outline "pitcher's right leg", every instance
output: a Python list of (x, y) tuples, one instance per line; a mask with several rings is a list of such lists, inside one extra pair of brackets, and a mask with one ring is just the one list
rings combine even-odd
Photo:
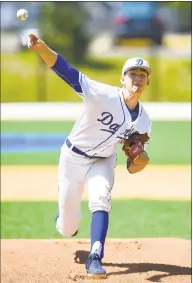
[[(59, 190), (58, 210), (59, 210), (58, 216), (56, 222), (56, 228), (61, 235), (66, 236), (74, 236), (77, 232), (81, 216), (80, 213), (80, 206), (81, 198), (82, 194), (75, 194), (75, 189), (73, 192), (70, 186), (61, 187), (60, 185)], [(77, 191), (81, 192), (82, 190), (82, 185), (76, 187)], [(64, 197), (63, 191), (65, 191), (65, 195)]]
[(83, 191), (84, 188), (83, 184), (79, 184), (71, 183), (71, 185), (69, 181), (64, 175), (63, 180), (63, 184), (59, 185), (58, 200), (58, 209), (59, 211), (58, 216), (56, 222), (56, 228), (62, 236), (74, 236), (77, 232), (81, 216), (80, 213), (80, 206), (81, 198)]
[(80, 219), (80, 207), (81, 199), (84, 189), (84, 178), (88, 167), (84, 164), (80, 165), (73, 162), (64, 154), (66, 153), (61, 151), (60, 159), (59, 163), (58, 180), (58, 207), (59, 213), (56, 222), (56, 228), (62, 236), (72, 236), (77, 232)]

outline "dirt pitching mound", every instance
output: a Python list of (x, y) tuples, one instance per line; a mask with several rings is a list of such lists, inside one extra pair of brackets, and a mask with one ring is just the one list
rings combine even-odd
[[(107, 240), (105, 248), (105, 257), (102, 264), (107, 271), (108, 276), (104, 281), (109, 283), (113, 282), (120, 283), (143, 283), (148, 282), (187, 283), (191, 283), (191, 242), (187, 240), (177, 239), (122, 239), (118, 240)], [(89, 240), (74, 240), (2, 240), (1, 247), (1, 261), (1, 277), (2, 283), (53, 283), (92, 282), (87, 277), (85, 270), (84, 263), (88, 255), (89, 247)], [(99, 282), (99, 280), (94, 280), (94, 282)]]

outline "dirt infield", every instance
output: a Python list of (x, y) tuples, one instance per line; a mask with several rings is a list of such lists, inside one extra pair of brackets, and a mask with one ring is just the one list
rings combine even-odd
[[(191, 283), (191, 241), (180, 239), (125, 239), (113, 240), (107, 239), (105, 247), (105, 256), (103, 262), (104, 268), (107, 270), (108, 276), (104, 281), (110, 283), (144, 283), (156, 282), (167, 283)], [(1, 240), (1, 283), (73, 283), (71, 282), (83, 283), (92, 282), (87, 277), (84, 266), (89, 250), (89, 240), (73, 240)], [(145, 170), (137, 175), (129, 175), (123, 167), (119, 166), (116, 169), (116, 177), (112, 195), (114, 198), (121, 197), (136, 197), (172, 199), (191, 199), (191, 170), (190, 166), (150, 166)], [(10, 200), (57, 200), (57, 167), (53, 166), (3, 166), (1, 172), (1, 201)], [(86, 191), (83, 198), (86, 198)], [(99, 282), (97, 279), (93, 282)]]
[[(124, 166), (117, 166), (115, 173), (115, 181), (112, 193), (112, 198), (129, 198), (133, 197), (160, 199), (191, 199), (191, 166), (187, 165), (181, 166), (157, 166), (149, 166), (143, 171), (136, 174), (129, 174)], [(1, 200), (57, 200), (57, 194), (58, 190), (57, 185), (57, 166), (3, 166), (1, 169)], [(87, 188), (84, 193), (83, 198), (87, 198)]]
[[(108, 275), (104, 282), (113, 283), (148, 283), (152, 282), (173, 283), (191, 283), (191, 250), (190, 241), (178, 239), (131, 239), (119, 241), (107, 240), (105, 257), (103, 263)], [(91, 282), (87, 277), (84, 264), (88, 254), (89, 242), (84, 240), (78, 241), (42, 240), (2, 240), (2, 258), (1, 277), (2, 283), (67, 283), (78, 282), (82, 283)], [(99, 280), (94, 280), (94, 282), (99, 282)]]

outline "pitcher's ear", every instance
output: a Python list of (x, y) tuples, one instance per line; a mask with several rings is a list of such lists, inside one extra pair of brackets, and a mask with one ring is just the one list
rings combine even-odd
[(148, 77), (147, 86), (151, 85), (150, 84), (150, 79)]
[(124, 84), (125, 80), (125, 77), (123, 76), (121, 76), (120, 79), (121, 84)]

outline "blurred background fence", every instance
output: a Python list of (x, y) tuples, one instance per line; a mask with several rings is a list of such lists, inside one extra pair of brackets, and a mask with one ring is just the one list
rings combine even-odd
[[(153, 73), (151, 77), (151, 85), (143, 96), (142, 101), (181, 101), (191, 102), (191, 2), (71, 2), (37, 2), (1, 2), (1, 65), (2, 71), (1, 80), (2, 102), (66, 101), (71, 102), (81, 102), (80, 98), (75, 94), (71, 88), (46, 67), (35, 53), (29, 51), (25, 45), (27, 36), (30, 31), (37, 33), (48, 45), (67, 58), (67, 60), (88, 76), (96, 80), (109, 84), (120, 85), (119, 80), (123, 63), (130, 57), (139, 56), (143, 57), (149, 61), (153, 69)], [(27, 21), (18, 21), (16, 17), (16, 11), (21, 8), (25, 8), (30, 12)]]

